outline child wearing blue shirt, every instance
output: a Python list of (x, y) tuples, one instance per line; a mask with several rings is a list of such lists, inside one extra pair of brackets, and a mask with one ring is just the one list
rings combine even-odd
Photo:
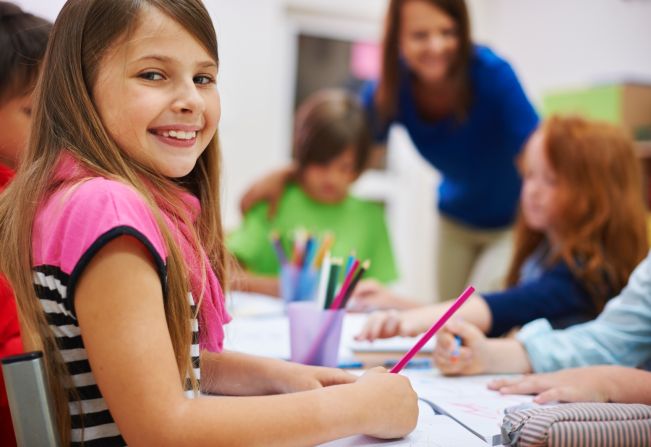
[[(435, 359), (439, 369), (445, 374), (476, 374), (549, 372), (567, 368), (585, 367), (591, 365), (616, 365), (649, 369), (651, 362), (651, 251), (633, 272), (628, 283), (618, 296), (609, 301), (602, 313), (595, 320), (560, 330), (553, 330), (548, 320), (540, 319), (525, 325), (515, 338), (499, 339), (488, 339), (472, 324), (459, 321), (452, 322), (438, 335)], [(453, 335), (461, 336), (463, 343), (457, 359), (452, 362)]]

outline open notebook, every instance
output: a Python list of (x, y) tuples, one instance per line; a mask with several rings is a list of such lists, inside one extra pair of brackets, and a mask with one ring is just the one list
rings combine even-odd
[(383, 440), (361, 435), (348, 437), (321, 445), (323, 447), (382, 446), (403, 447), (456, 447), (460, 446), (469, 447), (485, 447), (486, 444), (450, 417), (436, 413), (427, 402), (419, 400), (419, 417), (416, 429), (405, 438), (392, 440)]
[[(350, 313), (346, 315), (344, 333), (347, 337), (342, 339), (346, 341), (348, 349), (355, 353), (379, 352), (386, 353), (403, 353), (410, 350), (421, 337), (394, 337), (386, 339), (379, 339), (372, 342), (354, 340), (354, 336), (360, 332), (369, 315), (365, 314), (352, 314)], [(431, 353), (435, 344), (435, 336), (419, 351), (425, 353)]]
[(489, 445), (502, 445), (501, 432), (500, 427), (504, 414), (505, 409), (519, 405), (532, 403), (532, 396), (504, 395), (488, 389), (487, 385), (489, 381), (500, 376), (443, 377), (438, 372), (430, 370), (406, 370), (402, 373), (409, 377), (414, 388), (420, 398), (428, 402), (439, 413), (449, 416)]

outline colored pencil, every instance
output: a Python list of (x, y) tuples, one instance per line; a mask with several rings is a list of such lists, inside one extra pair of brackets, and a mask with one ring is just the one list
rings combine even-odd
[(339, 309), (343, 303), (344, 297), (349, 288), (356, 270), (359, 264), (359, 260), (355, 258), (348, 273), (345, 278), (341, 288), (339, 292), (329, 308), (335, 310)]
[(326, 253), (328, 253), (331, 247), (334, 242), (334, 236), (330, 233), (326, 233), (323, 241), (315, 257), (314, 258), (313, 263), (315, 268), (320, 268), (324, 259)]
[(464, 291), (444, 314), (416, 343), (403, 357), (390, 371), (392, 373), (399, 373), (403, 368), (420, 350), (431, 338), (448, 320), (461, 306), (472, 294), (475, 290), (473, 286), (468, 286)]
[(326, 297), (324, 305), (324, 309), (328, 309), (331, 307), (335, 292), (338, 281), (339, 272), (342, 264), (341, 258), (333, 258), (331, 262), (328, 284), (326, 292)]
[(286, 265), (288, 261), (283, 249), (278, 232), (273, 231), (270, 236), (272, 243), (274, 249), (279, 262), (282, 265)]
[(347, 304), (351, 297), (354, 292), (356, 286), (364, 274), (370, 266), (370, 260), (366, 260), (359, 269), (356, 273), (349, 287), (344, 296), (343, 301), (341, 304), (341, 308), (346, 308)]
[(327, 286), (329, 281), (330, 267), (331, 262), (330, 253), (326, 251), (325, 257), (321, 266), (320, 273), (319, 283), (317, 291), (317, 304), (320, 309), (324, 309), (326, 298)]

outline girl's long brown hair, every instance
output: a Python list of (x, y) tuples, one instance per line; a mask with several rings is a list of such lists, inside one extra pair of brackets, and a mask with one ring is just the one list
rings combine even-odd
[[(625, 131), (611, 124), (589, 121), (583, 118), (553, 116), (545, 121), (539, 130), (542, 134), (547, 159), (557, 178), (560, 194), (555, 215), (560, 216), (555, 228), (561, 243), (560, 250), (549, 262), (562, 259), (590, 294), (593, 300), (595, 315), (601, 311), (606, 301), (617, 293), (626, 283), (631, 272), (647, 253), (646, 211), (643, 199), (640, 166), (636, 157), (632, 141)], [(515, 285), (519, 279), (521, 266), (545, 238), (544, 234), (529, 228), (520, 212), (516, 225), (516, 249), (507, 279), (508, 286)]]
[(197, 222), (193, 226), (178, 195), (179, 184), (131, 159), (121, 151), (103, 126), (92, 99), (92, 90), (102, 58), (112, 45), (121, 43), (137, 27), (143, 8), (154, 7), (182, 25), (218, 63), (216, 35), (209, 15), (200, 0), (68, 0), (55, 23), (43, 64), (43, 71), (37, 87), (33, 126), (28, 151), (14, 181), (0, 198), (0, 235), (3, 242), (0, 269), (9, 277), (17, 299), (23, 339), (26, 349), (43, 351), (49, 384), (53, 394), (58, 425), (64, 446), (69, 443), (70, 423), (68, 400), (76, 398), (70, 378), (33, 287), (31, 271), (31, 230), (37, 208), (58, 185), (53, 183), (52, 169), (63, 151), (70, 153), (93, 175), (101, 176), (129, 184), (140, 192), (152, 209), (168, 248), (166, 296), (164, 302), (167, 323), (178, 365), (180, 384), (189, 376), (195, 390), (198, 385), (192, 369), (189, 347), (191, 343), (190, 310), (187, 302), (188, 286), (188, 272), (172, 232), (165, 224), (162, 211), (172, 213), (190, 228), (194, 228), (194, 243), (196, 248), (202, 247), (222, 284), (226, 284), (220, 208), (219, 182), (220, 156), (216, 135), (199, 159), (194, 169), (183, 181), (184, 186), (197, 194), (203, 206)]
[[(380, 119), (385, 123), (389, 122), (395, 116), (397, 107), (400, 82), (400, 52), (399, 43), (401, 31), (400, 25), (403, 5), (412, 0), (391, 0), (386, 12), (382, 49), (381, 73), (375, 97)], [(460, 88), (460, 98), (454, 111), (455, 117), (462, 118), (467, 114), (471, 99), (471, 89), (469, 71), (472, 56), (473, 46), (471, 38), (470, 21), (465, 0), (417, 0), (427, 2), (439, 9), (452, 18), (456, 24), (459, 42), (459, 50), (457, 59), (450, 74)]]

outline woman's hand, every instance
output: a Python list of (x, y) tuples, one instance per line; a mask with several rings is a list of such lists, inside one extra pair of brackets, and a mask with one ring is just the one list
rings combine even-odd
[(361, 429), (362, 433), (375, 437), (388, 439), (402, 437), (408, 434), (415, 428), (418, 417), (418, 398), (409, 381), (405, 376), (388, 373), (386, 369), (380, 367), (367, 370), (357, 381), (355, 385), (357, 394), (353, 398), (356, 402), (359, 398), (364, 409), (365, 422)]
[(356, 312), (366, 312), (383, 309), (406, 309), (423, 306), (421, 304), (407, 298), (400, 297), (378, 282), (374, 280), (363, 280), (356, 286), (346, 310)]
[(269, 217), (273, 217), (276, 212), (277, 206), (286, 185), (295, 175), (296, 169), (294, 165), (289, 166), (273, 171), (251, 185), (240, 200), (240, 208), (242, 213), (245, 213), (258, 202), (265, 201), (269, 201)]
[[(588, 367), (568, 369), (555, 372), (528, 375), (517, 378), (499, 379), (493, 381), (488, 385), (490, 389), (496, 390), (504, 394), (535, 394), (534, 402), (542, 404), (552, 402), (580, 402), (584, 401), (597, 402), (608, 402), (612, 400), (613, 375), (617, 372), (612, 370), (619, 367), (605, 366)], [(632, 383), (631, 388), (636, 386)]]

